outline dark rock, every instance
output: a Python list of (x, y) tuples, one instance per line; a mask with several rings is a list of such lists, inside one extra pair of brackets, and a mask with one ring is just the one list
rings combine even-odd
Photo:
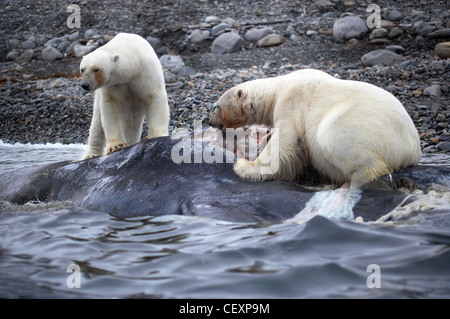
[(184, 66), (178, 73), (179, 76), (185, 76), (196, 75), (196, 72), (192, 67), (188, 66)]
[(214, 40), (212, 44), (211, 51), (216, 54), (231, 53), (241, 50), (243, 39), (237, 34), (232, 32), (228, 32), (221, 35)]
[(181, 57), (173, 55), (164, 55), (160, 57), (160, 62), (163, 68), (168, 70), (173, 73), (178, 74), (182, 69), (185, 65), (185, 64)]
[(19, 55), (19, 52), (15, 50), (13, 50), (9, 52), (8, 53), (6, 57), (6, 60), (9, 61), (13, 61), (17, 59)]
[(395, 53), (403, 53), (405, 52), (405, 48), (401, 47), (403, 46), (397, 45), (390, 45), (385, 48), (387, 50), (389, 50)]
[(383, 38), (387, 36), (388, 35), (388, 31), (386, 29), (382, 28), (376, 28), (370, 33), (369, 38), (370, 39), (379, 38)]
[(98, 32), (92, 29), (87, 29), (89, 30), (86, 30), (84, 34), (84, 38), (90, 38), (98, 36), (99, 34)]
[(441, 150), (446, 152), (450, 152), (450, 142), (442, 142), (438, 144), (437, 143), (436, 147)]
[(22, 43), (22, 48), (25, 49), (32, 49), (36, 47), (36, 44), (34, 42), (27, 40)]
[(203, 31), (199, 29), (197, 29), (192, 31), (188, 38), (192, 43), (199, 43), (209, 38), (210, 34), (210, 32), (205, 30)]
[(381, 49), (367, 53), (361, 58), (361, 62), (363, 66), (385, 65), (386, 66), (392, 65), (397, 63), (401, 61), (401, 56), (389, 50)]
[(230, 25), (222, 22), (222, 23), (219, 24), (215, 26), (211, 29), (211, 35), (213, 36), (217, 36), (221, 34), (226, 30), (230, 28)]
[(416, 33), (422, 36), (426, 36), (436, 30), (436, 26), (432, 24), (427, 23), (422, 21), (416, 21), (418, 22), (414, 23), (413, 28)]
[(423, 92), (424, 95), (429, 95), (433, 96), (438, 97), (442, 96), (442, 91), (440, 85), (436, 84), (426, 88), (425, 89)]
[(439, 38), (450, 38), (450, 28), (447, 29), (439, 30), (432, 32), (428, 34), (428, 38), (432, 39)]
[(388, 12), (387, 17), (390, 21), (398, 21), (402, 20), (404, 16), (400, 11), (397, 10), (393, 10)]
[(160, 48), (161, 44), (161, 40), (159, 38), (148, 36), (146, 39), (155, 51), (159, 48)]
[(49, 46), (45, 48), (44, 49), (41, 54), (41, 58), (46, 61), (52, 61), (63, 58), (63, 54), (56, 49), (50, 46)]
[(389, 32), (388, 37), (389, 38), (391, 39), (396, 38), (404, 34), (404, 33), (402, 29), (398, 27), (395, 27)]
[(266, 36), (274, 33), (274, 31), (272, 28), (268, 27), (263, 27), (265, 28), (253, 28), (247, 31), (244, 36), (245, 40), (252, 42), (257, 42), (261, 39)]

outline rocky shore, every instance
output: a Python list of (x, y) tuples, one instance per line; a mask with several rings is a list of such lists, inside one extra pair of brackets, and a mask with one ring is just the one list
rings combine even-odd
[[(226, 89), (248, 80), (285, 74), (301, 68), (313, 68), (322, 70), (338, 78), (369, 82), (390, 91), (401, 101), (412, 118), (419, 132), (424, 153), (450, 152), (450, 91), (450, 10), (447, 1), (436, 1), (432, 4), (422, 1), (377, 1), (380, 12), (367, 10), (370, 2), (364, 1), (317, 0), (291, 1), (114, 1), (76, 1), (66, 2), (45, 0), (41, 1), (1, 1), (0, 8), (2, 18), (0, 22), (0, 141), (11, 143), (45, 143), (49, 142), (72, 143), (86, 143), (92, 112), (93, 94), (82, 94), (78, 77), (78, 66), (82, 56), (107, 42), (118, 32), (136, 33), (147, 39), (155, 49), (164, 68), (171, 113), (170, 130), (193, 127), (193, 120), (198, 119), (206, 126), (214, 103)], [(80, 28), (69, 28), (71, 12), (67, 7), (72, 2), (80, 7)]]

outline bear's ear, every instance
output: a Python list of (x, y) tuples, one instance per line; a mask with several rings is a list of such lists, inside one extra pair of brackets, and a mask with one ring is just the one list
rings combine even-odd
[(244, 93), (245, 92), (241, 89), (238, 89), (237, 93), (236, 94), (237, 98), (239, 98), (243, 97)]
[(119, 54), (114, 54), (111, 58), (111, 59), (115, 64), (119, 59)]

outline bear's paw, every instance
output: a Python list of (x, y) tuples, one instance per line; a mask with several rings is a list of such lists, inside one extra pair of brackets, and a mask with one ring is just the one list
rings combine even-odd
[(120, 143), (118, 144), (108, 145), (106, 153), (106, 155), (108, 155), (114, 152), (118, 151), (127, 147), (130, 146), (128, 143)]

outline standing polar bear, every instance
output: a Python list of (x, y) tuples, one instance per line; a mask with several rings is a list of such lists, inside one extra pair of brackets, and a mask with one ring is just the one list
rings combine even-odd
[[(420, 143), (418, 133), (411, 119), (400, 102), (392, 95), (384, 90), (368, 83), (337, 79), (321, 71), (308, 69), (298, 71), (282, 76), (245, 82), (226, 91), (216, 104), (217, 108), (211, 117), (211, 125), (221, 128), (233, 128), (246, 125), (261, 124), (274, 128), (273, 132), (267, 145), (254, 162), (238, 158), (233, 169), (241, 177), (255, 181), (279, 179), (292, 180), (300, 176), (307, 165), (311, 165), (320, 173), (336, 183), (350, 182), (350, 188), (357, 188), (383, 175), (404, 167), (417, 164), (421, 157)], [(264, 173), (262, 167), (275, 161), (279, 163), (276, 170)]]
[(158, 58), (150, 44), (143, 38), (134, 34), (120, 33), (102, 47), (83, 57), (80, 66), (82, 81), (81, 87), (86, 91), (95, 91), (94, 107), (88, 142), (88, 147), (83, 155), (83, 159), (109, 154), (140, 141), (144, 117), (148, 123), (148, 138), (168, 135), (169, 109), (163, 71)]

